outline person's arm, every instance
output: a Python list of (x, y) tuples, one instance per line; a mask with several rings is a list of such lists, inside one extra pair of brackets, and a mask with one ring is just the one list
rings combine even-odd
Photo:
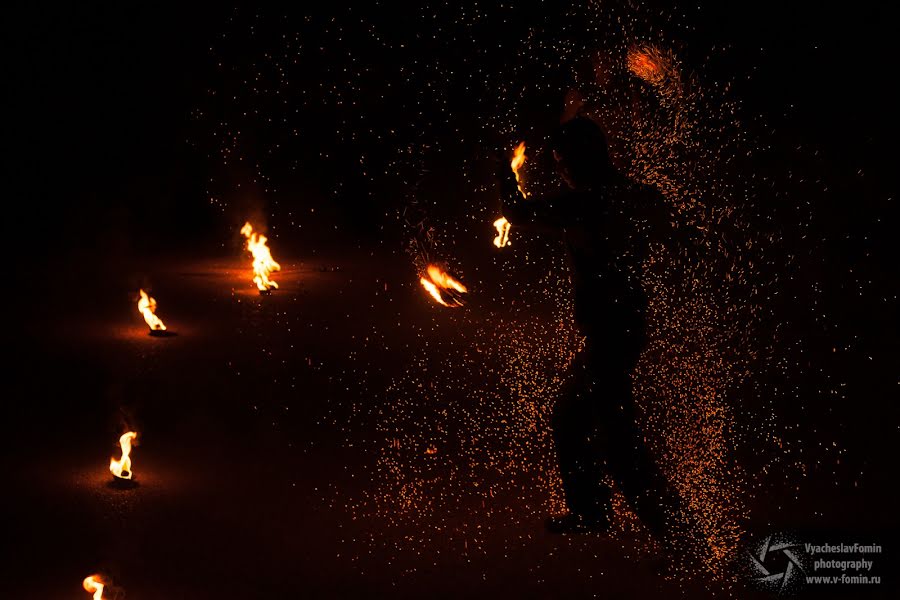
[(549, 232), (558, 232), (562, 230), (563, 225), (554, 213), (552, 200), (545, 198), (525, 197), (519, 189), (515, 175), (507, 165), (499, 174), (502, 215), (510, 222), (512, 226), (521, 229)]

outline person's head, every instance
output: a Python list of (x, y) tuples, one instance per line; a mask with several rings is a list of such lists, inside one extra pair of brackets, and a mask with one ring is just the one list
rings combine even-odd
[(609, 156), (606, 137), (602, 129), (588, 117), (578, 116), (562, 124), (551, 139), (551, 146), (559, 173), (571, 188), (588, 187), (606, 182), (616, 173)]

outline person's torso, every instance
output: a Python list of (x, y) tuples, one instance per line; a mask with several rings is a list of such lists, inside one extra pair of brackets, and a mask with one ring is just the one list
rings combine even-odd
[(563, 216), (565, 241), (570, 263), (570, 275), (574, 289), (576, 323), (584, 334), (616, 335), (642, 330), (647, 301), (641, 286), (639, 257), (641, 249), (633, 247), (637, 241), (632, 234), (632, 225), (628, 209), (628, 197), (635, 193), (634, 188), (626, 183), (597, 190), (572, 191), (565, 200), (566, 212)]

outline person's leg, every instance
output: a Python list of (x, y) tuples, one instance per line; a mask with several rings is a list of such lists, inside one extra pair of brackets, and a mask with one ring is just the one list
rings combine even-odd
[(621, 406), (615, 406), (607, 414), (608, 437), (610, 441), (607, 457), (607, 468), (629, 504), (646, 527), (658, 538), (666, 540), (671, 533), (672, 519), (677, 517), (679, 509), (678, 497), (673, 491), (650, 454), (642, 434), (636, 424), (634, 411), (630, 399), (626, 399)]
[(631, 375), (643, 347), (643, 338), (636, 326), (631, 332), (625, 333), (616, 341), (611, 335), (606, 338), (611, 342), (607, 352), (595, 355), (595, 360), (588, 364), (588, 369), (599, 383), (594, 401), (599, 412), (599, 454), (607, 471), (641, 520), (655, 536), (665, 540), (670, 536), (672, 519), (679, 513), (679, 500), (651, 456), (637, 423), (633, 396)]
[(573, 373), (567, 389), (555, 405), (552, 416), (552, 428), (567, 506), (572, 513), (591, 519), (604, 521), (608, 520), (609, 504), (611, 493), (609, 487), (604, 483), (602, 466), (599, 462), (596, 448), (598, 431), (597, 413), (593, 395), (587, 354), (582, 352), (573, 366)]
[(633, 408), (620, 411), (608, 423), (621, 435), (614, 435), (609, 454), (608, 468), (613, 479), (623, 492), (629, 504), (642, 522), (661, 545), (668, 569), (673, 572), (683, 569), (688, 565), (698, 565), (709, 552), (709, 547), (695, 515), (684, 509), (680, 497), (662, 473), (653, 458), (635, 421)]

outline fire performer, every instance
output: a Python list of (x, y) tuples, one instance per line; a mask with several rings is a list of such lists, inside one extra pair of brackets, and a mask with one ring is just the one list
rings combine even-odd
[(634, 247), (641, 246), (652, 221), (639, 207), (664, 206), (655, 191), (635, 184), (618, 173), (610, 160), (604, 132), (589, 118), (579, 116), (561, 125), (551, 143), (558, 171), (569, 189), (554, 198), (526, 198), (520, 193), (514, 173), (506, 167), (500, 174), (503, 213), (516, 229), (561, 233), (569, 255), (570, 280), (574, 286), (576, 324), (587, 341), (574, 362), (569, 386), (553, 408), (552, 429), (569, 513), (547, 519), (547, 530), (558, 534), (607, 530), (611, 513), (611, 489), (604, 480), (607, 475), (618, 486), (641, 520), (666, 546), (671, 541), (669, 517), (678, 512), (678, 500), (651, 457), (635, 420), (631, 375), (645, 343), (645, 316), (647, 303), (639, 281)]

